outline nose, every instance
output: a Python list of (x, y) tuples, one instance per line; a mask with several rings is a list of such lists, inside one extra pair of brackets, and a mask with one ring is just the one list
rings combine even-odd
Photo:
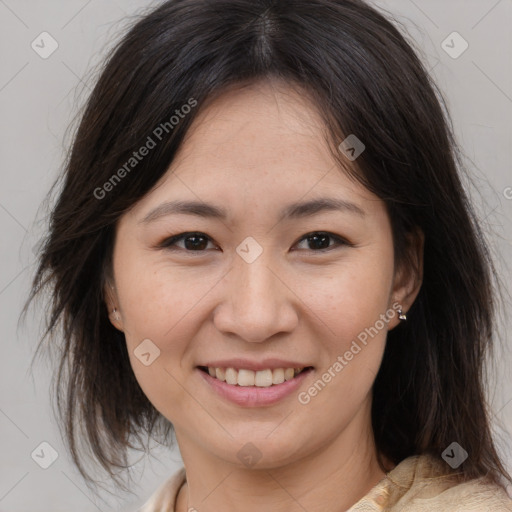
[(222, 301), (215, 310), (214, 323), (217, 329), (224, 334), (234, 335), (248, 342), (261, 342), (278, 333), (291, 333), (297, 325), (298, 321), (297, 309), (294, 305), (297, 299), (284, 277), (266, 257), (264, 252), (259, 258), (252, 263), (248, 263), (241, 258), (235, 258), (232, 270), (224, 277), (221, 290)]

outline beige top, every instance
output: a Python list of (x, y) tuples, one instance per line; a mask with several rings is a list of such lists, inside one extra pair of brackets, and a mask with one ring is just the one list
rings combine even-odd
[[(417, 455), (406, 458), (392, 470), (366, 495), (345, 512), (512, 512), (512, 500), (502, 488), (487, 482), (483, 477), (464, 483), (457, 483), (451, 476), (444, 476), (445, 462), (428, 455)], [(160, 487), (138, 512), (175, 512), (176, 499), (180, 488), (186, 480), (185, 469), (182, 467)]]

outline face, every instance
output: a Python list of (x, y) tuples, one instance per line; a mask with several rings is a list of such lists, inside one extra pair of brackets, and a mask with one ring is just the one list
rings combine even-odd
[[(382, 360), (387, 331), (398, 324), (397, 303), (406, 311), (417, 293), (417, 284), (395, 271), (391, 225), (383, 202), (349, 177), (328, 151), (323, 124), (311, 103), (284, 85), (262, 83), (224, 94), (200, 112), (170, 169), (157, 185), (118, 222), (113, 260), (114, 292), (109, 294), (119, 314), (110, 320), (124, 332), (133, 370), (144, 392), (160, 413), (173, 423), (181, 450), (202, 452), (203, 456), (242, 465), (239, 450), (250, 442), (261, 458), (260, 466), (273, 467), (294, 462), (342, 438), (354, 441), (370, 429), (371, 388)], [(199, 202), (202, 208), (172, 208), (170, 202)], [(284, 368), (307, 368), (294, 378)], [(232, 383), (221, 382), (225, 368), (229, 374)], [(207, 366), (221, 368), (208, 375)], [(255, 382), (254, 386), (237, 385)]]

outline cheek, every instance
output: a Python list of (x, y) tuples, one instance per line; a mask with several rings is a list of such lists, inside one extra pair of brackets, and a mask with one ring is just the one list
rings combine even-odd
[[(198, 318), (200, 311), (200, 301), (210, 287), (204, 280), (197, 282), (193, 285), (178, 273), (156, 267), (141, 266), (135, 257), (124, 261), (125, 274), (119, 273), (119, 288), (123, 298), (123, 312), (125, 337), (131, 365), (137, 380), (144, 393), (159, 412), (174, 423), (177, 419), (173, 416), (178, 411), (182, 411), (190, 401), (190, 395), (186, 393), (188, 375), (185, 367), (190, 358), (191, 341), (197, 337), (197, 330), (203, 320)], [(150, 352), (150, 356), (145, 358), (143, 354)], [(153, 362), (146, 366), (147, 359)], [(144, 346), (144, 350), (139, 349)]]
[(355, 412), (367, 395), (371, 388), (381, 363), (386, 341), (387, 325), (382, 316), (390, 318), (395, 312), (389, 309), (389, 297), (393, 280), (393, 253), (389, 250), (382, 250), (382, 245), (380, 250), (369, 250), (361, 251), (346, 259), (333, 274), (331, 278), (313, 291), (309, 290), (308, 304), (327, 328), (322, 331), (328, 334), (319, 340), (324, 350), (319, 377), (330, 391), (319, 393), (317, 406), (329, 408), (336, 396), (342, 395), (345, 406), (345, 412), (338, 411), (341, 417)]
[(120, 294), (125, 330), (129, 343), (134, 343), (140, 338), (150, 337), (162, 348), (172, 340), (174, 349), (179, 346), (183, 328), (192, 324), (186, 320), (198, 312), (201, 300), (215, 283), (214, 275), (201, 275), (196, 268), (171, 266), (164, 256), (154, 256), (133, 248), (127, 249), (124, 256), (118, 256), (116, 278)]
[[(194, 340), (199, 338), (198, 331), (204, 323), (208, 321), (208, 311), (205, 307), (209, 292), (221, 278), (212, 272), (202, 275), (196, 268), (172, 267), (163, 258), (152, 263), (146, 254), (138, 254), (133, 248), (124, 252), (128, 256), (118, 257), (116, 277), (122, 306), (123, 324), (131, 365), (136, 378), (144, 393), (156, 408), (173, 423), (178, 419), (173, 416), (178, 411), (182, 411), (190, 401), (190, 395), (184, 390), (189, 388), (188, 380), (193, 358)], [(140, 348), (142, 340), (150, 340), (158, 349), (149, 344), (149, 352), (154, 351), (158, 355), (148, 367), (136, 356), (141, 354)]]
[[(387, 325), (380, 317), (388, 312), (389, 278), (384, 278), (385, 273), (381, 272), (360, 274), (356, 271), (341, 275), (331, 281), (339, 291), (321, 295), (316, 295), (318, 316), (328, 328), (321, 330), (329, 334), (318, 340), (322, 347), (321, 366), (318, 370), (317, 379), (301, 398), (301, 404), (310, 401), (317, 415), (328, 414), (334, 429), (347, 424), (356, 416), (367, 400), (380, 367), (386, 343)], [(344, 404), (339, 407), (332, 404)]]
[(329, 272), (330, 276), (311, 280), (297, 280), (297, 293), (311, 309), (326, 325), (329, 331), (338, 341), (340, 348), (367, 328), (374, 325), (381, 315), (387, 311), (388, 307), (393, 275), (393, 265), (390, 257), (387, 253), (373, 254), (365, 254), (361, 252), (343, 260), (336, 268)]

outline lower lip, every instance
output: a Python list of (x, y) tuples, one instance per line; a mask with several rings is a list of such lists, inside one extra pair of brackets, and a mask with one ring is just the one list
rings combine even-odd
[(302, 372), (292, 379), (279, 384), (266, 387), (248, 387), (228, 384), (225, 382), (212, 377), (207, 373), (197, 368), (197, 370), (209, 386), (218, 394), (222, 397), (240, 406), (249, 407), (257, 407), (271, 405), (278, 402), (295, 391), (313, 370), (311, 368)]

